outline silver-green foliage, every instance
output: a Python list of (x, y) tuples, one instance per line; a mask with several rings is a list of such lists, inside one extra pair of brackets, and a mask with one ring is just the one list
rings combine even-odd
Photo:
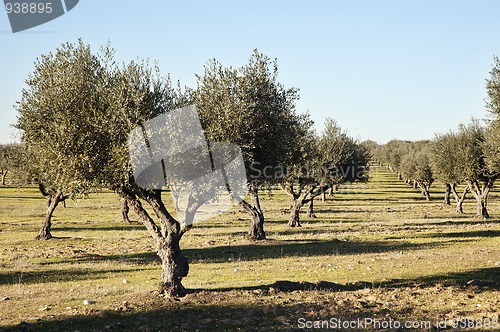
[(238, 144), (242, 150), (247, 170), (261, 170), (265, 167), (273, 167), (290, 165), (304, 154), (301, 143), (309, 133), (312, 123), (309, 119), (307, 114), (298, 114), (295, 108), (295, 103), (299, 97), (297, 88), (285, 88), (278, 80), (278, 69), (276, 60), (271, 59), (255, 50), (247, 64), (239, 68), (225, 67), (215, 59), (209, 61), (202, 76), (198, 76), (198, 85), (193, 96), (208, 141), (228, 141)]
[(106, 159), (101, 145), (108, 140), (108, 134), (102, 130), (102, 119), (106, 118), (105, 112), (106, 106), (101, 92), (105, 89), (105, 75), (99, 58), (91, 53), (90, 47), (79, 40), (78, 44), (64, 44), (53, 53), (42, 55), (35, 63), (35, 68), (26, 81), (26, 87), (22, 91), (22, 99), (17, 103), (18, 119), (16, 126), (22, 132), (21, 140), (29, 159), (25, 166), (36, 180), (52, 190), (74, 196), (86, 194), (96, 186), (95, 179), (97, 174), (105, 165)]

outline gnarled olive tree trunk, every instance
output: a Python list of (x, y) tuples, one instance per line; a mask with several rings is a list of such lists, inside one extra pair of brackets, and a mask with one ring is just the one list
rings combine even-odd
[(452, 184), (451, 186), (451, 190), (455, 200), (456, 204), (456, 212), (462, 214), (463, 212), (463, 203), (466, 197), (466, 195), (469, 191), (470, 190), (468, 185), (466, 186), (465, 187), (463, 192), (462, 195), (458, 195), (456, 188), (456, 184)]
[(421, 190), (422, 191), (422, 195), (425, 196), (427, 201), (431, 201), (430, 192), (430, 188), (433, 182), (434, 181), (424, 181), (418, 180), (416, 181), (418, 186)]
[(47, 194), (47, 208), (46, 212), (45, 219), (35, 239), (40, 240), (47, 240), (52, 238), (51, 231), (51, 220), (53, 213), (64, 196), (61, 192), (51, 192)]
[(6, 182), (5, 179), (6, 181), (6, 176), (8, 172), (7, 170), (3, 171), (0, 171), (1, 179), (1, 185), (4, 186), (5, 186)]
[(307, 216), (311, 218), (317, 218), (317, 217), (314, 212), (314, 198), (311, 198), (309, 202), (308, 210), (307, 212)]
[(300, 210), (303, 204), (301, 199), (297, 199), (293, 200), (290, 209), (290, 213), (288, 225), (291, 227), (303, 227), (300, 223)]
[(121, 202), (121, 217), (122, 217), (121, 221), (125, 223), (130, 223), (129, 212), (130, 209), (128, 204), (127, 199), (126, 199), (122, 197), (120, 200)]
[(250, 226), (248, 236), (250, 240), (258, 241), (259, 240), (266, 240), (266, 234), (264, 228), (264, 216), (263, 212), (261, 208), (259, 196), (258, 192), (259, 188), (257, 183), (249, 183), (249, 193), (252, 200), (252, 205), (244, 200), (241, 200), (239, 204), (250, 214), (251, 218)]
[[(316, 197), (331, 187), (330, 183), (319, 187), (315, 184), (302, 184), (298, 186), (298, 190), (296, 192), (292, 184), (281, 184), (280, 187), (290, 196), (292, 200), (290, 210), (289, 220), (288, 225), (291, 227), (301, 227), (300, 220), (300, 210), (303, 205), (309, 203)], [(311, 205), (309, 208), (312, 209)]]
[(266, 234), (264, 230), (264, 216), (262, 212), (263, 211), (257, 210), (259, 209), (252, 208), (251, 215), (251, 220), (250, 227), (248, 235), (249, 239), (256, 241), (261, 240), (265, 240), (266, 238)]
[(483, 219), (487, 219), (490, 217), (487, 208), (487, 204), (488, 196), (494, 183), (496, 179), (495, 177), (489, 177), (484, 180), (483, 185), (479, 185), (479, 181), (475, 180), (468, 180), (467, 183), (470, 190), (476, 200), (476, 217), (482, 217)]
[(451, 190), (452, 185), (449, 183), (445, 183), (445, 192), (444, 197), (443, 204), (447, 205), (451, 205), (451, 199), (450, 199), (452, 188)]
[(161, 191), (141, 191), (139, 194), (141, 199), (144, 199), (153, 209), (155, 213), (160, 220), (161, 227), (158, 227), (147, 211), (143, 208), (142, 204), (134, 192), (123, 190), (118, 194), (127, 199), (128, 203), (148, 230), (155, 244), (156, 251), (161, 261), (162, 265), (160, 280), (161, 290), (165, 295), (177, 297), (186, 296), (186, 290), (182, 284), (182, 279), (188, 275), (189, 269), (188, 259), (183, 255), (180, 246), (180, 241), (183, 235), (190, 227), (181, 228), (180, 223), (171, 216), (163, 204), (161, 197)]

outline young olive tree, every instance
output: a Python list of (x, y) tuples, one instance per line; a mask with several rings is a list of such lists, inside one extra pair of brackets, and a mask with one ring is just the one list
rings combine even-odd
[(80, 42), (76, 44), (64, 44), (53, 53), (42, 55), (35, 63), (35, 68), (26, 81), (27, 87), (23, 89), (21, 99), (17, 104), (18, 118), (16, 126), (21, 132), (21, 140), (27, 159), (23, 166), (27, 172), (38, 185), (42, 194), (48, 198), (46, 216), (36, 239), (51, 239), (51, 218), (57, 206), (68, 197), (74, 197), (88, 194), (96, 185), (93, 180), (97, 171), (104, 167), (105, 159), (101, 151), (101, 144), (107, 140), (95, 115), (105, 106), (99, 93), (103, 88), (103, 72), (99, 59), (91, 53), (90, 47)]
[(276, 170), (284, 165), (289, 165), (292, 161), (294, 146), (303, 139), (302, 123), (309, 123), (307, 116), (296, 114), (295, 103), (299, 97), (297, 88), (286, 89), (278, 80), (278, 69), (276, 60), (271, 59), (255, 50), (247, 64), (239, 68), (224, 67), (215, 59), (208, 62), (202, 75), (198, 76), (197, 88), (192, 97), (198, 111), (206, 137), (209, 142), (220, 141), (228, 141), (236, 144), (241, 148), (247, 172), (248, 186), (251, 202), (243, 199), (238, 203), (251, 215), (249, 238), (253, 240), (262, 240), (266, 238), (264, 227), (264, 215), (259, 198), (259, 189), (264, 185), (275, 183), (280, 180)]

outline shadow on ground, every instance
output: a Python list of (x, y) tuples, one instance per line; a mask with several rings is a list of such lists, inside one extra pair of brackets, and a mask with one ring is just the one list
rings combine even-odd
[[(394, 280), (378, 283), (357, 282), (352, 284), (342, 285), (325, 281), (315, 283), (303, 282), (277, 281), (271, 284), (252, 287), (230, 288), (208, 290), (192, 289), (186, 300), (161, 298), (154, 294), (150, 294), (149, 307), (141, 307), (141, 303), (134, 308), (126, 307), (121, 311), (102, 311), (90, 309), (80, 316), (66, 317), (53, 317), (48, 320), (31, 323), (24, 322), (10, 327), (0, 328), (1, 332), (26, 331), (178, 331), (251, 331), (274, 330), (302, 331), (298, 328), (298, 317), (307, 316), (309, 312), (322, 310), (326, 304), (300, 302), (279, 305), (265, 300), (265, 296), (273, 296), (279, 298), (286, 298), (288, 294), (298, 291), (347, 292), (370, 288), (392, 289), (409, 287), (418, 288), (432, 287), (436, 285), (474, 288), (477, 293), (483, 290), (500, 290), (500, 266), (444, 275), (426, 276), (409, 280)], [(335, 316), (340, 319), (354, 319), (358, 317), (368, 317), (386, 313), (387, 309), (380, 306), (371, 306), (360, 310), (350, 306), (342, 307), (338, 304), (329, 304), (325, 306), (336, 306), (342, 309)], [(241, 294), (249, 294), (245, 305), (229, 305), (223, 301), (228, 296), (241, 296)], [(426, 317), (412, 317), (416, 319)]]
[[(204, 262), (221, 263), (236, 259), (238, 260), (247, 261), (288, 257), (300, 257), (334, 255), (364, 254), (397, 251), (419, 250), (446, 246), (447, 242), (437, 242), (413, 243), (399, 240), (369, 241), (363, 241), (341, 240), (333, 239), (335, 240), (308, 240), (304, 241), (296, 240), (288, 240), (282, 241), (272, 240), (262, 241), (258, 243), (250, 243), (246, 245), (222, 246), (216, 246), (204, 248), (200, 248), (184, 249), (183, 252), (191, 263), (200, 263)], [(158, 262), (158, 258), (155, 252), (144, 252), (131, 254), (98, 256), (98, 259), (104, 261), (117, 261), (126, 263), (141, 264), (149, 264)], [(56, 260), (44, 263), (45, 265), (65, 263), (76, 263), (90, 260), (88, 257), (76, 257), (59, 260)], [(96, 259), (91, 254), (90, 259)]]

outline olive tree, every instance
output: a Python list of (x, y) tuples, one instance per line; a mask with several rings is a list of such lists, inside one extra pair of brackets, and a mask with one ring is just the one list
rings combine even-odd
[[(325, 122), (325, 127), (319, 138), (311, 132), (301, 147), (301, 156), (288, 172), (287, 182), (281, 184), (282, 189), (290, 196), (292, 201), (290, 210), (289, 227), (300, 227), (300, 209), (305, 204), (314, 202), (314, 198), (322, 194), (331, 187), (341, 184), (367, 180), (366, 168), (369, 161), (369, 154), (367, 149), (343, 131), (335, 121), (328, 118)], [(312, 206), (310, 204), (308, 213), (309, 217), (313, 214)]]
[(489, 218), (489, 214), (487, 208), (488, 197), (496, 179), (498, 178), (498, 173), (491, 167), (487, 165), (485, 154), (485, 128), (481, 126), (477, 120), (473, 120), (468, 124), (459, 126), (457, 135), (458, 141), (458, 147), (456, 154), (461, 167), (460, 171), (462, 177), (467, 184), (470, 191), (476, 200), (476, 216), (484, 218)]
[(26, 86), (22, 91), (22, 98), (17, 104), (18, 118), (16, 126), (21, 132), (21, 141), (28, 159), (23, 166), (38, 184), (41, 192), (48, 197), (47, 209), (44, 221), (36, 239), (51, 239), (51, 218), (58, 204), (67, 198), (88, 194), (95, 186), (94, 178), (97, 171), (104, 167), (105, 159), (101, 153), (101, 145), (107, 138), (100, 129), (101, 125), (94, 115), (104, 107), (100, 94), (103, 88), (103, 72), (99, 59), (91, 53), (90, 47), (81, 42), (77, 44), (64, 44), (53, 53), (42, 55), (35, 63), (35, 68), (26, 81)]
[(462, 172), (462, 165), (459, 159), (459, 155), (457, 152), (460, 148), (458, 137), (456, 132), (451, 131), (445, 134), (437, 134), (431, 145), (430, 152), (431, 166), (436, 178), (444, 182), (446, 186), (446, 190), (444, 204), (450, 204), (449, 195), (453, 194), (456, 204), (456, 213), (463, 213), (463, 203), (469, 190), (469, 186), (466, 184), (460, 196), (457, 191), (457, 186), (465, 182)]
[(381, 153), (381, 157), (383, 158), (383, 162), (387, 163), (388, 168), (392, 171), (397, 173), (399, 181), (403, 179), (400, 167), (403, 157), (409, 153), (410, 149), (411, 142), (407, 141), (397, 140), (391, 140), (383, 146), (383, 153)]
[(500, 173), (500, 100), (500, 61), (498, 57), (495, 57), (493, 67), (490, 73), (491, 77), (487, 81), (486, 87), (488, 95), (487, 108), (492, 115), (492, 119), (485, 133), (484, 151), (486, 160), (485, 161), (487, 167), (491, 174), (498, 176)]
[(282, 165), (290, 165), (295, 145), (303, 139), (304, 134), (301, 129), (302, 123), (309, 123), (307, 116), (296, 114), (295, 103), (299, 97), (297, 89), (284, 87), (278, 80), (278, 69), (277, 62), (255, 50), (247, 64), (239, 68), (225, 67), (215, 59), (208, 62), (202, 75), (197, 76), (197, 88), (192, 95), (208, 141), (229, 141), (236, 144), (241, 148), (247, 172), (249, 200), (243, 199), (238, 202), (251, 216), (249, 238), (253, 240), (261, 240), (266, 238), (264, 227), (264, 215), (259, 198), (259, 189), (264, 185), (278, 182), (280, 176), (274, 171)]
[[(186, 292), (181, 280), (188, 274), (189, 268), (188, 261), (181, 251), (180, 242), (183, 235), (190, 229), (192, 225), (182, 225), (171, 213), (164, 202), (164, 190), (160, 189), (143, 188), (137, 184), (133, 174), (131, 159), (132, 153), (129, 149), (129, 136), (136, 128), (140, 128), (148, 121), (177, 108), (184, 101), (172, 88), (169, 79), (162, 77), (157, 67), (151, 68), (147, 61), (133, 61), (120, 67), (113, 66), (107, 70), (106, 88), (104, 96), (107, 105), (107, 109), (101, 122), (101, 126), (108, 134), (106, 148), (100, 152), (106, 156), (106, 165), (101, 170), (98, 177), (100, 183), (113, 190), (124, 199), (145, 226), (153, 240), (156, 251), (162, 263), (160, 282), (162, 291), (167, 295), (176, 296), (184, 296)], [(106, 53), (106, 63), (112, 63), (112, 53), (109, 49)], [(145, 208), (143, 204), (147, 204), (152, 208), (153, 214)]]
[[(134, 180), (128, 146), (129, 134), (147, 121), (176, 107), (177, 100), (168, 80), (160, 76), (158, 71), (152, 70), (146, 62), (132, 62), (121, 67), (115, 64), (112, 50), (105, 48), (96, 55), (92, 54), (89, 46), (80, 41), (77, 45), (65, 44), (52, 53), (43, 56), (35, 65), (35, 71), (27, 81), (28, 88), (24, 89), (22, 98), (17, 107), (19, 114), (17, 126), (22, 132), (22, 143), (26, 148), (30, 168), (36, 170), (36, 180), (49, 196), (50, 204), (48, 208), (45, 222), (38, 238), (50, 238), (50, 220), (54, 210), (64, 197), (88, 194), (94, 188), (109, 187), (120, 195), (136, 213), (148, 230), (155, 244), (156, 250), (162, 262), (161, 285), (167, 295), (185, 295), (185, 290), (180, 280), (188, 274), (188, 262), (181, 252), (179, 243), (182, 236), (190, 227), (184, 227), (170, 214), (162, 200), (162, 190), (152, 190), (138, 186)], [(144, 208), (143, 202), (150, 205), (158, 221)]]
[(421, 191), (423, 196), (429, 201), (431, 200), (430, 193), (430, 188), (435, 180), (431, 165), (429, 156), (430, 152), (427, 146), (428, 142), (424, 141), (422, 142), (416, 142), (412, 143), (408, 153), (402, 158), (399, 168), (403, 177), (410, 181), (413, 181)]
[(5, 186), (6, 184), (6, 177), (8, 173), (13, 173), (13, 169), (17, 166), (21, 151), (20, 150), (21, 148), (19, 144), (0, 144), (0, 185)]

